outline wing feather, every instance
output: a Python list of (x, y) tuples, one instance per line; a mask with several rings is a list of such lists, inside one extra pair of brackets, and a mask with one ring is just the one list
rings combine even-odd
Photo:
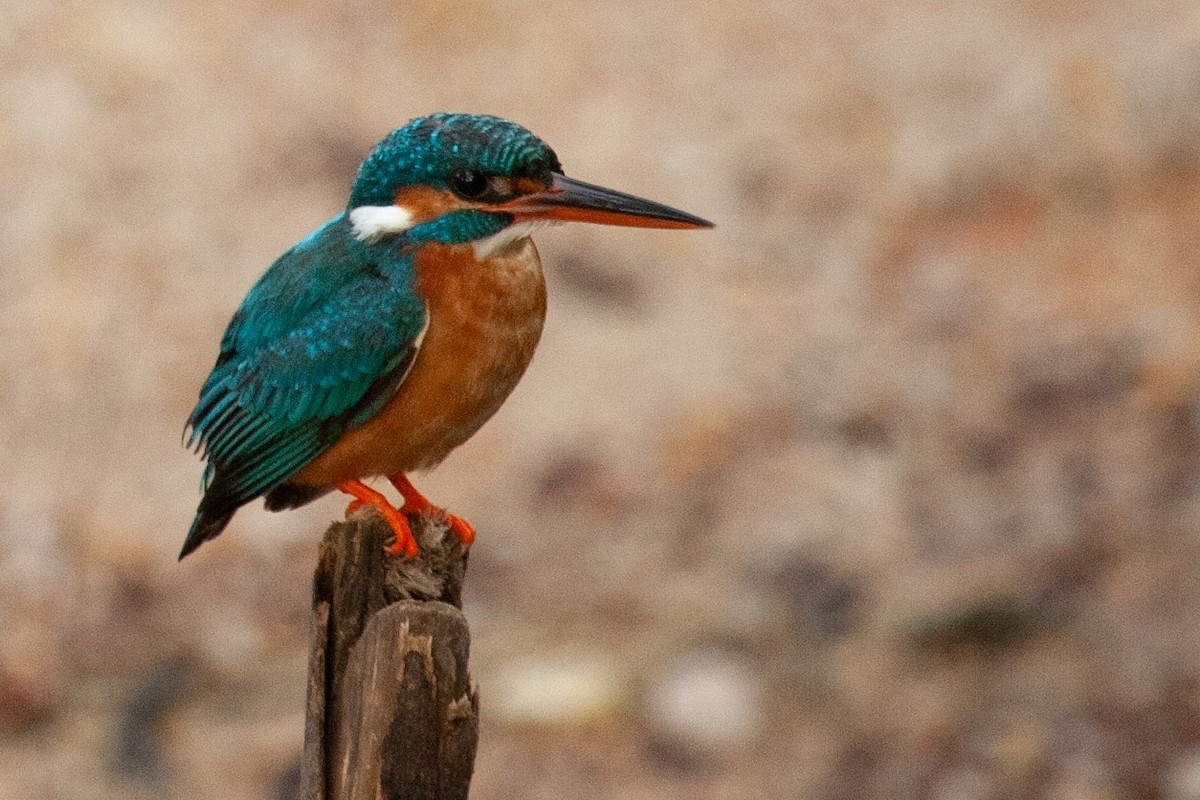
[[(411, 289), (411, 256), (401, 269), (382, 270), (363, 260), (357, 270), (344, 269), (340, 279), (323, 293), (297, 280), (297, 274), (315, 268), (311, 256), (293, 251), (276, 263), (252, 291), (226, 331), (216, 366), (204, 385), (185, 432), (186, 442), (207, 458), (205, 494), (183, 550), (185, 554), (219, 533), (237, 508), (276, 487), (335, 443), (346, 430), (366, 422), (390, 398), (412, 365), (428, 322), (426, 307)], [(316, 246), (308, 239), (296, 249)], [(319, 283), (320, 274), (308, 276)]]

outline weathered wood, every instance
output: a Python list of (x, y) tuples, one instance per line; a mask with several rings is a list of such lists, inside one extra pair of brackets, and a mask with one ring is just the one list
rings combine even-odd
[(310, 638), (308, 683), (301, 782), (303, 800), (326, 800), (325, 720), (326, 716), (326, 651), (328, 639), (329, 604), (314, 599)]
[(478, 701), (468, 673), (469, 631), (460, 607), (467, 555), (455, 536), (439, 525), (414, 519), (414, 531), (422, 552), (415, 560), (385, 555), (383, 548), (392, 531), (374, 510), (366, 509), (327, 530), (314, 582), (313, 619), (302, 786), (305, 800), (462, 800), (467, 797), (478, 733)]

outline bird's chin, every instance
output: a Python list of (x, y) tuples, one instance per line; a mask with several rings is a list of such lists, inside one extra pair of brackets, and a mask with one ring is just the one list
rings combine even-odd
[(498, 256), (505, 255), (527, 245), (533, 232), (540, 229), (557, 225), (563, 223), (553, 220), (530, 220), (513, 223), (497, 233), (472, 243), (476, 259), (482, 261)]

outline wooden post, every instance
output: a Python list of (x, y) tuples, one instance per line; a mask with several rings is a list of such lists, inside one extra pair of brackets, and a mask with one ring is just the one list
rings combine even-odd
[(372, 509), (365, 509), (326, 530), (315, 575), (302, 784), (304, 800), (466, 800), (478, 736), (478, 699), (468, 672), (469, 632), (461, 607), (461, 591), (467, 555), (456, 537), (439, 524), (413, 518), (413, 529), (422, 553), (414, 559), (387, 556), (382, 548), (393, 536), (388, 524)]

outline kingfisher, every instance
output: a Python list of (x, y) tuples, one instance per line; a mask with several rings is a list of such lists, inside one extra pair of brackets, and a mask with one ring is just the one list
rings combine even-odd
[[(443, 521), (468, 547), (476, 535), (470, 523), (432, 504), (409, 482), (408, 473), (434, 467), (471, 436), (496, 412), (526, 370), (540, 337), (546, 312), (546, 290), (539, 255), (529, 235), (543, 226), (570, 221), (653, 228), (712, 228), (708, 221), (664, 205), (566, 177), (554, 150), (524, 127), (494, 116), (440, 113), (412, 120), (379, 142), (360, 165), (345, 209), (278, 258), (252, 287), (224, 331), (215, 365), (185, 426), (185, 442), (206, 460), (199, 505), (179, 559), (220, 534), (240, 507), (262, 496), (269, 511), (297, 508), (337, 489), (353, 497), (346, 514), (366, 505), (377, 507), (396, 535), (387, 552), (410, 557), (419, 552), (407, 517), (421, 515)], [(400, 509), (363, 480), (384, 475), (404, 499)]]

